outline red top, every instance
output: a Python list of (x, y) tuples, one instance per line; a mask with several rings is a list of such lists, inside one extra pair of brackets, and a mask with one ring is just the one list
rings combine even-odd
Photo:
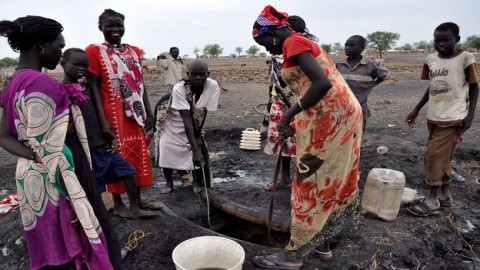
[(315, 58), (320, 54), (320, 48), (316, 43), (302, 35), (301, 33), (295, 33), (290, 37), (286, 39), (283, 45), (283, 56), (285, 60), (283, 64), (283, 68), (289, 68), (298, 65), (290, 57), (309, 51), (312, 53)]

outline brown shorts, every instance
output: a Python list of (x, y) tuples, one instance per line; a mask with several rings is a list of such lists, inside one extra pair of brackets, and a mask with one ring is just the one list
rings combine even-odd
[(428, 122), (429, 135), (428, 142), (425, 153), (424, 161), (426, 181), (426, 184), (430, 186), (440, 186), (450, 183), (450, 179), (451, 169), (450, 164), (452, 159), (456, 141), (458, 135), (457, 130), (460, 123), (442, 124)]

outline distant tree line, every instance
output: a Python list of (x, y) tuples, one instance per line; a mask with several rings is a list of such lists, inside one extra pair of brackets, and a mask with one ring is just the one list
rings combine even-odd
[(18, 62), (18, 60), (13, 58), (8, 57), (4, 57), (6, 58), (0, 59), (0, 68), (4, 68), (14, 66), (16, 66)]

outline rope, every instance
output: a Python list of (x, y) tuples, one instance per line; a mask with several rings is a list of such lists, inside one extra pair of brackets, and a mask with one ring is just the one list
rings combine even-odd
[(142, 230), (135, 230), (134, 232), (129, 235), (128, 240), (125, 245), (124, 247), (128, 250), (130, 251), (138, 247), (138, 241), (139, 240), (151, 234), (152, 233), (146, 233)]
[(268, 106), (268, 103), (261, 103), (263, 104), (259, 104), (255, 106), (254, 105), (254, 109), (256, 112), (265, 116), (269, 116), (269, 112), (268, 112), (264, 110), (263, 112), (259, 110), (261, 109), (257, 108), (263, 106)]

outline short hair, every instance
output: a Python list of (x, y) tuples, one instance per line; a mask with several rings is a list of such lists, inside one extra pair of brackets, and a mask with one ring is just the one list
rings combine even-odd
[(206, 62), (199, 59), (196, 59), (189, 63), (189, 64), (187, 68), (189, 73), (193, 67), (195, 67), (199, 66), (205, 69), (206, 69), (207, 73), (209, 71), (208, 68), (208, 66)]
[(179, 49), (178, 47), (171, 47), (169, 51), (171, 54), (172, 52), (172, 51), (176, 49), (176, 50), (180, 50)]
[(7, 37), (10, 47), (16, 52), (32, 48), (37, 42), (43, 43), (52, 42), (60, 35), (63, 30), (63, 26), (55, 20), (39, 16), (27, 16), (21, 17), (13, 21), (4, 20), (0, 22), (0, 35)]
[(363, 48), (365, 48), (366, 44), (366, 40), (363, 36), (359, 35), (354, 35), (349, 38), (354, 38), (359, 40), (360, 42), (360, 46)]
[(86, 55), (86, 52), (83, 50), (79, 48), (69, 48), (63, 52), (62, 58), (62, 62), (67, 62), (73, 54), (78, 53), (80, 53)]
[(123, 22), (124, 20), (125, 22), (125, 16), (121, 13), (115, 11), (111, 9), (105, 9), (103, 13), (99, 16), (98, 26), (100, 30), (103, 26), (103, 24), (105, 21), (107, 17), (112, 17), (117, 16), (121, 18)]
[(456, 35), (454, 36), (458, 36), (460, 30), (458, 25), (452, 22), (445, 22), (436, 27), (434, 33), (438, 31), (451, 31)]

